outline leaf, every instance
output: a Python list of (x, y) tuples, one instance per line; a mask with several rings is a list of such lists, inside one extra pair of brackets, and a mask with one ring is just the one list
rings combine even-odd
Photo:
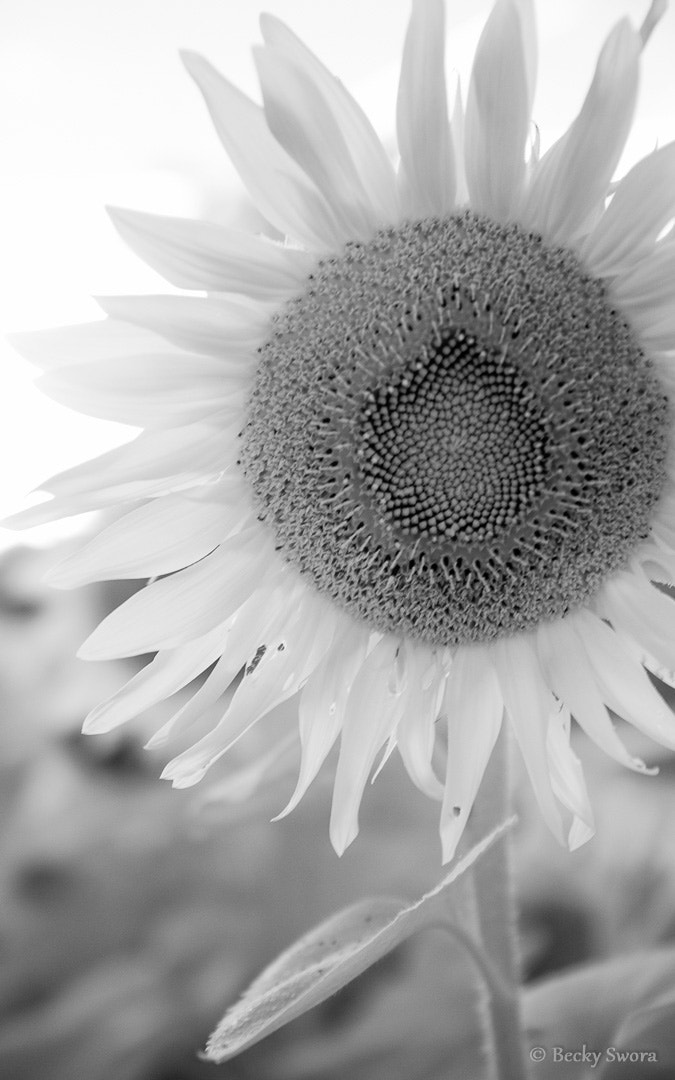
[(322, 1002), (395, 948), (408, 937), (434, 920), (436, 901), (440, 894), (465, 873), (486, 850), (494, 844), (515, 819), (510, 818), (473, 847), (433, 889), (412, 905), (401, 907), (401, 901), (390, 898), (371, 899), (358, 902), (330, 917), (295, 943), (270, 965), (251, 985), (239, 1001), (226, 1014), (210, 1038), (204, 1057), (216, 1063), (224, 1062)]
[[(675, 1047), (672, 1031), (675, 1008), (675, 947), (631, 954), (597, 964), (583, 966), (537, 984), (527, 990), (524, 997), (524, 1012), (530, 1047), (544, 1048), (547, 1056), (536, 1068), (536, 1080), (586, 1080), (590, 1078), (608, 1080), (628, 1075), (616, 1068), (617, 1057), (608, 1052), (611, 1047), (630, 1052), (642, 1050), (656, 1052), (660, 1069), (675, 1065)], [(555, 1061), (553, 1047), (562, 1047), (572, 1051), (587, 1048), (586, 1060), (580, 1053), (575, 1061)], [(591, 1052), (599, 1054), (596, 1064), (587, 1055)], [(633, 1063), (631, 1080), (637, 1080), (638, 1074)], [(642, 1066), (649, 1077), (649, 1062)]]

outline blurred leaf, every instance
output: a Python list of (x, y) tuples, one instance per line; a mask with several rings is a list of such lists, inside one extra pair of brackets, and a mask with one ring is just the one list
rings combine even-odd
[[(675, 1007), (675, 948), (630, 954), (617, 959), (571, 971), (560, 977), (545, 980), (529, 989), (525, 996), (525, 1015), (530, 1045), (544, 1048), (547, 1053), (546, 1060), (534, 1066), (533, 1073), (537, 1080), (583, 1080), (600, 1077), (607, 1080), (671, 1077), (675, 1070), (675, 1041), (673, 1034)], [(627, 1063), (628, 1072), (608, 1057), (606, 1051), (611, 1047), (626, 1051), (652, 1051), (658, 1055), (658, 1071), (653, 1062), (644, 1061), (641, 1073), (637, 1062)], [(581, 1050), (584, 1046), (591, 1052), (600, 1052), (601, 1056), (593, 1067), (590, 1060), (576, 1062), (555, 1060), (552, 1047), (561, 1047), (569, 1051)]]
[(290, 947), (253, 982), (241, 999), (225, 1016), (209, 1040), (206, 1056), (217, 1064), (226, 1061), (320, 1003), (358, 976), (415, 932), (436, 919), (435, 902), (441, 893), (460, 877), (503, 833), (512, 823), (511, 819), (498, 827), (468, 852), (437, 886), (412, 905), (401, 908), (401, 902), (388, 897), (361, 901), (329, 918)]

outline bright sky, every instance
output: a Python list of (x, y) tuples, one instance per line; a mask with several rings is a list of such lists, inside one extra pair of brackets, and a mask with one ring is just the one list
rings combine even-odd
[[(178, 47), (201, 51), (249, 94), (258, 94), (249, 47), (259, 39), (256, 3), (245, 0), (58, 0), (25, 0), (0, 10), (0, 139), (5, 165), (0, 180), (0, 329), (2, 333), (92, 319), (100, 315), (92, 294), (162, 291), (166, 285), (125, 249), (102, 210), (107, 202), (157, 212), (231, 219), (241, 211), (241, 188), (218, 143), (196, 91), (177, 58)], [(383, 137), (393, 132), (397, 72), (409, 0), (271, 0), (263, 7), (287, 21), (357, 95)], [(33, 388), (31, 368), (0, 340), (1, 516), (25, 505), (27, 493), (48, 476), (127, 439), (131, 429), (82, 417), (47, 400)], [(639, 25), (649, 4), (644, 0), (538, 0), (540, 63), (535, 115), (545, 148), (559, 135), (576, 112), (591, 77), (598, 49), (612, 23), (625, 14)], [(675, 137), (675, 10), (669, 10), (647, 48), (637, 119), (623, 165)], [(465, 86), (474, 45), (490, 5), (489, 0), (448, 0), (448, 74), (456, 70)], [(81, 522), (37, 529), (20, 539), (46, 544)], [(17, 542), (15, 534), (0, 529), (0, 547)]]

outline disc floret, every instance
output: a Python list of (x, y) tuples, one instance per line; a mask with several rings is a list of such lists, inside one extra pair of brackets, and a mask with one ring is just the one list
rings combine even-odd
[(649, 520), (665, 480), (667, 403), (651, 364), (624, 318), (613, 308), (602, 283), (587, 274), (573, 252), (546, 246), (539, 236), (468, 213), (446, 219), (429, 219), (379, 232), (369, 243), (349, 243), (341, 255), (321, 261), (304, 290), (277, 318), (272, 334), (262, 347), (243, 440), (242, 462), (262, 516), (274, 528), (280, 552), (341, 606), (378, 629), (404, 633), (439, 645), (478, 641), (529, 629), (584, 602), (649, 533)]

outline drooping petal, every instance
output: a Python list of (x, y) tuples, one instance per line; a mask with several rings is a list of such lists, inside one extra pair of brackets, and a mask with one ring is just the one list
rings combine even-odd
[(295, 808), (306, 792), (334, 744), (341, 729), (348, 695), (355, 677), (366, 655), (370, 632), (350, 622), (337, 636), (329, 652), (309, 678), (301, 693), (299, 705), (299, 733), (301, 745), (301, 762), (296, 787), (287, 805), (274, 820), (284, 817)]
[(399, 639), (388, 634), (377, 643), (359, 670), (350, 692), (342, 728), (340, 750), (334, 785), (330, 824), (330, 838), (336, 852), (341, 856), (358, 834), (358, 818), (362, 795), (376, 756), (397, 724), (403, 704), (402, 694), (393, 682), (400, 644)]
[(611, 32), (599, 56), (594, 77), (580, 113), (568, 130), (543, 157), (535, 171), (521, 220), (525, 226), (539, 232), (551, 243), (569, 244), (581, 235), (603, 201), (622, 152), (631, 126), (637, 91), (641, 41), (639, 33), (624, 18)]
[(630, 755), (618, 735), (599, 691), (594, 674), (581, 641), (575, 630), (576, 620), (574, 614), (562, 619), (544, 623), (537, 629), (537, 647), (547, 684), (558, 698), (568, 706), (575, 719), (587, 734), (602, 750), (624, 766), (639, 772), (649, 771), (641, 760)]
[(254, 527), (238, 534), (194, 565), (146, 586), (109, 615), (86, 640), (78, 655), (87, 659), (107, 659), (119, 656), (130, 656), (178, 646), (207, 633), (233, 613), (255, 589), (269, 564), (270, 554), (259, 530)]
[(444, 864), (453, 858), (464, 830), (487, 765), (501, 727), (504, 706), (501, 691), (487, 650), (481, 646), (459, 646), (453, 660), (448, 679), (443, 706), (447, 715), (448, 739), (446, 774), (440, 825)]
[[(285, 732), (279, 737), (270, 737), (265, 739), (254, 755), (246, 755), (229, 770), (223, 779), (213, 780), (195, 797), (195, 812), (201, 822), (206, 815), (216, 821), (225, 819), (228, 823), (243, 816), (256, 813), (256, 804), (250, 802), (258, 794), (266, 796), (270, 785), (279, 777), (286, 777), (297, 759), (297, 733), (293, 730)], [(262, 723), (272, 726), (276, 719), (273, 709)]]
[(270, 314), (261, 307), (257, 309), (220, 296), (196, 297), (165, 295), (98, 297), (97, 301), (105, 312), (113, 318), (133, 323), (150, 330), (183, 348), (217, 358), (230, 355), (239, 356), (245, 350), (253, 350), (264, 340), (269, 323)]
[(454, 152), (448, 116), (445, 71), (445, 16), (443, 0), (414, 0), (404, 47), (397, 100), (397, 135), (400, 158), (399, 185), (402, 193), (403, 213), (411, 219), (445, 215), (454, 208), (456, 187)]
[(202, 356), (155, 353), (130, 357), (118, 357), (93, 363), (60, 367), (48, 372), (36, 382), (40, 390), (57, 401), (86, 414), (113, 421), (151, 428), (184, 425), (209, 416), (219, 409), (239, 403), (248, 391), (253, 374), (253, 364), (231, 363)]
[(595, 276), (605, 276), (621, 274), (634, 267), (651, 252), (658, 235), (675, 213), (675, 141), (639, 161), (619, 183), (605, 212), (580, 249), (580, 254)]
[(334, 217), (324, 198), (309, 179), (274, 138), (268, 127), (263, 110), (216, 71), (203, 57), (191, 52), (182, 52), (181, 57), (204, 97), (217, 133), (257, 207), (266, 219), (285, 235), (293, 237), (311, 251), (327, 251), (340, 245), (342, 237)]
[(288, 584), (288, 574), (282, 571), (269, 576), (263, 587), (254, 591), (218, 630), (220, 643), (217, 675), (202, 695), (199, 691), (158, 729), (146, 744), (149, 749), (164, 746), (172, 735), (181, 734), (197, 718), (202, 709), (210, 708), (225, 691), (245, 665), (253, 663), (261, 643), (269, 637), (274, 638), (281, 630), (289, 598), (294, 594)]
[(478, 43), (468, 93), (465, 128), (465, 166), (472, 207), (502, 222), (513, 218), (521, 199), (525, 175), (525, 148), (529, 127), (534, 87), (536, 52), (534, 45), (534, 10), (531, 0), (497, 0)]
[(580, 762), (570, 747), (570, 718), (569, 711), (565, 706), (549, 716), (546, 744), (553, 792), (563, 805), (569, 809), (573, 816), (568, 835), (568, 847), (572, 851), (586, 843), (593, 835), (595, 830), (593, 814)]
[(552, 787), (546, 737), (549, 719), (557, 710), (557, 706), (544, 681), (536, 651), (536, 644), (532, 634), (522, 634), (516, 637), (499, 639), (491, 648), (491, 657), (496, 669), (505, 707), (515, 732), (536, 797), (545, 820), (559, 842), (564, 843), (561, 817)]
[(219, 703), (232, 683), (241, 665), (235, 667), (230, 656), (226, 654), (219, 658), (205, 679), (192, 695), (148, 740), (145, 749), (153, 749), (164, 746), (176, 732), (183, 735), (201, 721), (203, 730), (204, 723), (208, 722), (211, 712)]
[(87, 735), (107, 732), (132, 719), (160, 701), (165, 700), (192, 681), (210, 666), (222, 652), (229, 625), (225, 622), (205, 635), (174, 649), (158, 652), (154, 659), (111, 697), (94, 708), (84, 722), (83, 730)]
[(178, 288), (238, 293), (264, 300), (277, 300), (285, 298), (303, 283), (313, 264), (313, 258), (305, 252), (278, 244), (242, 231), (211, 222), (161, 216), (125, 209), (108, 207), (108, 213), (123, 238), (141, 258)]
[(606, 584), (597, 601), (598, 611), (611, 621), (616, 631), (626, 633), (640, 644), (671, 672), (675, 670), (675, 602), (647, 582), (641, 582), (637, 576), (624, 573), (615, 576)]
[(611, 709), (651, 738), (675, 750), (675, 716), (653, 686), (643, 668), (625, 647), (617, 634), (607, 626), (605, 622), (589, 611), (583, 610), (577, 614), (577, 625), (587, 654), (593, 668), (602, 698)]
[(432, 767), (432, 758), (436, 737), (435, 726), (439, 716), (441, 702), (445, 686), (445, 670), (436, 656), (430, 654), (426, 646), (407, 641), (405, 645), (406, 657), (407, 684), (403, 711), (396, 732), (396, 744), (406, 769), (414, 784), (429, 797), (442, 800), (443, 786)]
[[(249, 664), (225, 714), (216, 726), (192, 747), (169, 762), (161, 776), (172, 780), (175, 787), (186, 787), (198, 782), (209, 768), (272, 708), (296, 694), (327, 653), (334, 636), (336, 623), (335, 613), (323, 598), (306, 589), (303, 583), (291, 594), (283, 623), (274, 639), (265, 641), (264, 653)], [(292, 605), (293, 615), (287, 614)]]
[(392, 165), (379, 137), (361, 107), (343, 85), (281, 20), (270, 14), (263, 14), (259, 20), (267, 52), (274, 51), (281, 56), (307, 80), (314, 100), (321, 98), (330, 113), (351, 160), (356, 177), (364, 192), (373, 221), (383, 224), (393, 224), (398, 218), (398, 205)]

